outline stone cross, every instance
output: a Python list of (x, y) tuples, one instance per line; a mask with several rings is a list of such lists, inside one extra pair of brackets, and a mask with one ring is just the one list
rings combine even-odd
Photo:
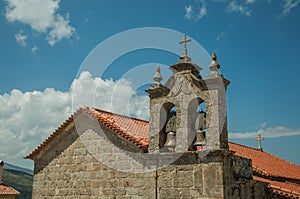
[(186, 34), (184, 34), (184, 38), (183, 41), (179, 41), (179, 44), (184, 44), (184, 57), (187, 57), (187, 50), (186, 43), (193, 41), (190, 39), (186, 39)]
[(261, 134), (258, 134), (258, 137), (253, 139), (258, 141), (258, 149), (262, 151), (263, 150), (261, 145), (261, 141), (265, 139), (264, 137), (261, 137)]

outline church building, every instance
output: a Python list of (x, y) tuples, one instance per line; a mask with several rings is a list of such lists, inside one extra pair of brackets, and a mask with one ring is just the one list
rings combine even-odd
[(154, 83), (146, 90), (150, 98), (150, 122), (90, 107), (81, 108), (72, 115), (38, 147), (24, 158), (34, 160), (33, 199), (41, 199), (45, 198), (62, 199), (130, 198), (134, 199), (141, 198), (167, 198), (244, 199), (259, 199), (300, 198), (300, 167), (296, 165), (263, 151), (227, 141), (228, 137), (226, 106), (226, 90), (230, 83), (219, 71), (220, 67), (214, 52), (209, 66), (210, 72), (206, 77), (201, 77), (201, 67), (197, 66), (187, 54), (186, 44), (189, 40), (184, 37), (184, 53), (176, 64), (168, 67), (173, 73), (163, 86), (159, 65), (154, 76)]

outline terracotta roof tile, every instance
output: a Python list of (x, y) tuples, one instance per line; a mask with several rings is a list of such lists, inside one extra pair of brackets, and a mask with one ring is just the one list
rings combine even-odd
[(147, 150), (148, 144), (148, 130), (149, 126), (147, 121), (142, 120), (125, 116), (124, 115), (114, 114), (110, 112), (105, 111), (93, 108), (87, 108), (83, 109), (80, 109), (83, 111), (98, 119), (98, 121), (105, 125), (107, 127), (114, 131), (116, 133), (122, 136), (138, 146), (143, 150)]
[(300, 167), (292, 163), (275, 156), (263, 151), (249, 147), (233, 143), (229, 143), (229, 146), (230, 150), (235, 151), (237, 156), (242, 156), (247, 158), (252, 159), (252, 165), (255, 173), (268, 177), (266, 176), (278, 177), (294, 179), (300, 180)]
[(148, 121), (146, 121), (135, 118), (128, 117), (123, 115), (115, 114), (114, 113), (94, 108), (81, 108), (72, 115), (57, 129), (34, 150), (28, 155), (23, 158), (32, 159), (34, 155), (38, 154), (42, 149), (45, 146), (50, 142), (66, 128), (69, 124), (73, 122), (74, 119), (74, 115), (84, 113), (86, 113), (96, 119), (101, 123), (114, 132), (127, 139), (140, 148), (144, 151), (146, 151), (148, 147), (148, 127), (149, 129)]
[(16, 191), (16, 190), (2, 183), (1, 185), (0, 183), (0, 196), (13, 195), (20, 195), (20, 192)]
[(269, 183), (268, 187), (270, 191), (276, 194), (283, 195), (281, 196), (286, 196), (292, 198), (300, 198), (300, 185), (295, 183), (287, 182), (281, 182), (268, 179), (256, 176), (254, 176), (253, 179), (258, 181), (265, 182)]

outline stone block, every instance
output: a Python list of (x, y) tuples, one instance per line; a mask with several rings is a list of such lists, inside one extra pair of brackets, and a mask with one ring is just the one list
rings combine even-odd
[(160, 175), (157, 180), (158, 187), (170, 188), (173, 187), (173, 179), (174, 175), (165, 173), (165, 175)]
[(222, 173), (222, 165), (218, 163), (210, 163), (210, 164), (203, 166), (203, 173), (204, 185), (206, 187), (212, 187), (216, 185), (224, 185)]
[(204, 186), (203, 191), (203, 193), (204, 197), (213, 198), (224, 198), (224, 189), (223, 185), (214, 185), (212, 186)]
[(173, 182), (173, 186), (176, 188), (192, 187), (193, 185), (194, 178), (193, 171), (179, 171), (174, 174)]
[(159, 189), (159, 198), (162, 199), (170, 199), (179, 198), (179, 190), (177, 189), (161, 188), (163, 189)]
[(194, 171), (194, 187), (197, 188), (203, 188), (204, 184), (203, 183), (204, 180), (203, 175), (203, 171), (201, 166), (195, 166)]
[(74, 156), (86, 155), (87, 154), (87, 150), (84, 148), (76, 148), (78, 149), (74, 149)]
[(200, 188), (194, 189), (193, 188), (188, 190), (190, 190), (190, 198), (196, 198), (194, 199), (199, 198), (204, 198), (203, 195), (203, 188)]

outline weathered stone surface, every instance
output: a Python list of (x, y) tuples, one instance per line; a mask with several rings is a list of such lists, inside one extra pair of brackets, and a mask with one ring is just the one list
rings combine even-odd
[(250, 159), (248, 159), (238, 156), (233, 156), (232, 159), (232, 171), (235, 177), (238, 178), (244, 178), (251, 179), (253, 176), (252, 167), (252, 163)]
[[(163, 127), (166, 123), (166, 119), (163, 112), (167, 112), (174, 106), (176, 106), (176, 152), (186, 152), (192, 144), (194, 136), (192, 125), (196, 122), (197, 106), (203, 102), (206, 102), (207, 120), (207, 148), (213, 150), (228, 149), (228, 134), (226, 126), (227, 125), (226, 108), (226, 96), (225, 91), (228, 84), (224, 84), (225, 79), (220, 76), (207, 80), (203, 80), (198, 76), (193, 73), (193, 70), (181, 70), (179, 71), (174, 71), (174, 74), (169, 78), (164, 87), (168, 88), (171, 91), (167, 94), (158, 91), (162, 88), (152, 88), (146, 91), (151, 90), (150, 97), (150, 117), (151, 117), (149, 129), (150, 140), (148, 149), (150, 153), (154, 153), (163, 147), (166, 137), (166, 133)], [(184, 65), (188, 68), (193, 66), (187, 63), (174, 64), (175, 68), (179, 67), (180, 68)], [(151, 95), (152, 92), (156, 92), (155, 96)]]

